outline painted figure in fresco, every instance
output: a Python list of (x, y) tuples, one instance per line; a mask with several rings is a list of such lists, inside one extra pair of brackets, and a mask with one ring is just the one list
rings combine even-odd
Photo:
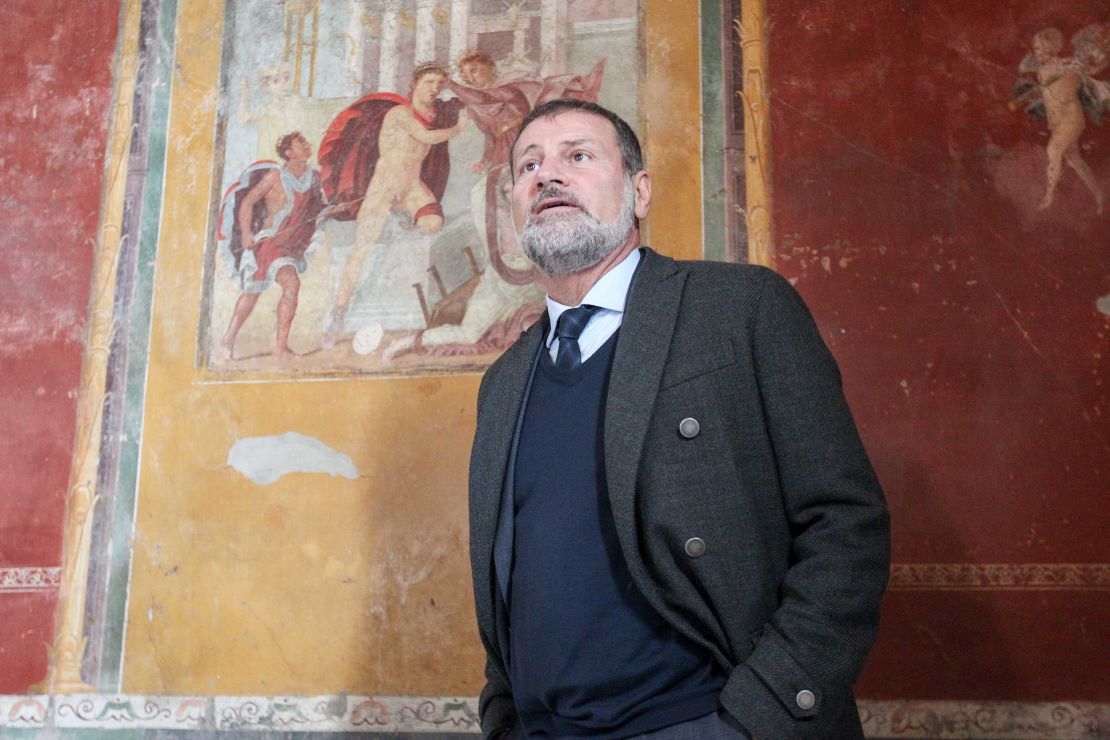
[(877, 633), (881, 598), (889, 577), (889, 519), (882, 492), (843, 397), (839, 371), (803, 301), (785, 278), (760, 266), (671, 259), (641, 245), (640, 223), (649, 215), (653, 189), (636, 135), (624, 120), (596, 104), (557, 98), (526, 116), (513, 149), (512, 211), (523, 249), (547, 294), (544, 315), (492, 364), (481, 382), (469, 477), (470, 537), (477, 623), (487, 659), (479, 709), (483, 738), (589, 737), (728, 740), (826, 738), (862, 740), (863, 732), (852, 689)]
[(390, 93), (367, 94), (339, 114), (329, 128), (319, 150), (324, 193), (335, 208), (334, 218), (357, 220), (354, 245), (341, 274), (336, 299), (324, 338), (324, 347), (333, 346), (342, 332), (347, 309), (356, 288), (362, 268), (394, 209), (404, 212), (412, 228), (431, 234), (440, 231), (444, 223), (440, 200), (448, 183), (449, 163), (446, 142), (460, 133), (469, 120), (458, 101), (442, 101), (437, 98), (448, 78), (447, 70), (439, 64), (424, 64), (413, 72), (411, 97), (407, 99)]
[(1095, 124), (1101, 125), (1103, 114), (1110, 109), (1110, 84), (1093, 78), (1110, 63), (1110, 31), (1098, 24), (1084, 28), (1073, 39), (1074, 57), (1063, 57), (1065, 42), (1063, 33), (1057, 28), (1047, 28), (1037, 32), (1032, 39), (1033, 53), (1024, 59), (1019, 70), (1036, 75), (1036, 84), (1029, 81), (1017, 84), (1013, 108), (1023, 104), (1030, 114), (1047, 120), (1050, 136), (1046, 149), (1048, 157), (1045, 192), (1038, 208), (1044, 210), (1052, 206), (1065, 161), (1074, 170), (1095, 199), (1097, 213), (1102, 214), (1105, 195), (1095, 175), (1081, 154), (1079, 142), (1086, 128), (1085, 111)]
[(477, 354), (502, 350), (542, 314), (541, 295), (533, 285), (535, 278), (531, 264), (522, 255), (513, 229), (508, 197), (512, 184), (508, 169), (510, 149), (520, 123), (533, 107), (549, 100), (562, 97), (595, 102), (599, 94), (606, 60), (600, 59), (587, 75), (561, 74), (540, 80), (524, 77), (500, 78), (491, 55), (479, 50), (468, 50), (456, 61), (461, 82), (449, 81), (448, 86), (466, 106), (472, 120), (485, 137), (483, 158), (472, 165), (472, 172), (484, 172), (484, 214), (475, 214), (478, 229), (484, 228), (491, 269), (484, 272), (466, 306), (461, 324), (439, 326), (397, 338), (383, 352), (383, 363), (390, 364), (396, 357), (412, 352), (446, 356)]
[(300, 282), (299, 275), (307, 268), (306, 253), (324, 206), (319, 173), (306, 164), (313, 152), (311, 143), (298, 131), (283, 135), (277, 142), (276, 149), (283, 162), (260, 161), (247, 168), (225, 195), (221, 210), (219, 238), (227, 242), (241, 290), (226, 332), (219, 345), (222, 359), (232, 359), (238, 333), (253, 310), (261, 294), (276, 281), (282, 292), (277, 308), (276, 356), (293, 356), (288, 340), (298, 301)]

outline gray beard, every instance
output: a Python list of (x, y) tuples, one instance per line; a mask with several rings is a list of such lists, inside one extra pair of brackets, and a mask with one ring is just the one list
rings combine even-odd
[[(552, 214), (540, 219), (530, 214), (519, 237), (522, 251), (542, 272), (551, 277), (562, 277), (586, 270), (598, 264), (625, 242), (635, 225), (635, 202), (632, 181), (627, 177), (621, 210), (614, 222), (606, 224), (583, 208), (576, 212)], [(533, 202), (550, 197), (563, 197), (571, 200), (568, 193), (554, 189), (541, 192)]]

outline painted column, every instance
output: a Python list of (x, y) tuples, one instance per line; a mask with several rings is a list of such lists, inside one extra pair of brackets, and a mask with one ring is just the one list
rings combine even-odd
[(770, 22), (766, 12), (766, 0), (745, 0), (741, 4), (741, 20), (735, 24), (742, 50), (743, 78), (741, 94), (744, 106), (744, 116), (746, 200), (745, 212), (748, 234), (748, 259), (750, 263), (774, 267), (773, 223), (772, 216), (770, 92), (768, 82), (768, 42)]
[(346, 61), (347, 75), (349, 82), (347, 86), (349, 95), (359, 95), (364, 88), (363, 83), (365, 47), (363, 16), (365, 10), (363, 0), (348, 0), (348, 19), (347, 23), (348, 53)]
[[(541, 76), (565, 73), (567, 40), (567, 10), (565, 0), (542, 0), (541, 11)], [(513, 41), (519, 38), (523, 39), (524, 29), (518, 29)]]
[(415, 35), (415, 54), (414, 61), (416, 65), (436, 61), (436, 27), (433, 14), (436, 4), (436, 0), (417, 0), (417, 5)]
[(130, 0), (125, 6), (123, 27), (118, 42), (120, 51), (118, 93), (109, 139), (107, 176), (108, 189), (94, 258), (92, 290), (89, 307), (88, 334), (82, 368), (77, 408), (77, 430), (67, 498), (61, 581), (57, 608), (55, 640), (49, 652), (51, 659), (47, 676), (32, 689), (37, 693), (88, 693), (95, 690), (83, 681), (80, 671), (87, 640), (83, 634), (93, 523), (92, 510), (97, 500), (96, 491), (108, 364), (111, 347), (118, 257), (122, 240), (126, 178), (110, 176), (125, 171), (132, 132), (132, 112), (138, 61), (141, 2)]
[(468, 20), (470, 9), (470, 0), (452, 0), (451, 11), (449, 52), (451, 63), (455, 63), (464, 51), (469, 47), (468, 26)]
[(398, 47), (400, 27), (399, 20), (399, 11), (396, 2), (389, 2), (383, 12), (381, 27), (381, 40), (379, 76), (377, 88), (382, 91), (397, 91), (398, 59)]

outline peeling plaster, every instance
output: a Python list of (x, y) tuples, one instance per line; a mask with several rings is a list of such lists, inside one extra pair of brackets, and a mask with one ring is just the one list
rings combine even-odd
[(278, 435), (243, 438), (234, 443), (228, 453), (228, 464), (257, 484), (273, 483), (285, 475), (293, 472), (312, 473), (326, 473), (334, 477), (339, 476), (351, 479), (359, 478), (359, 472), (350, 457), (333, 449), (317, 439), (293, 432)]

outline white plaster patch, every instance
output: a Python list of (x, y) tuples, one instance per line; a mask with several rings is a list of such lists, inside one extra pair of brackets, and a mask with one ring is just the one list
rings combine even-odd
[(1099, 311), (1105, 315), (1110, 316), (1110, 294), (1108, 294), (1097, 298), (1096, 305)]
[(288, 432), (284, 434), (239, 439), (232, 446), (228, 455), (228, 464), (257, 484), (266, 484), (274, 482), (292, 472), (313, 473), (326, 473), (334, 477), (339, 476), (351, 479), (359, 478), (359, 473), (350, 457), (335, 450), (314, 438), (294, 432)]

